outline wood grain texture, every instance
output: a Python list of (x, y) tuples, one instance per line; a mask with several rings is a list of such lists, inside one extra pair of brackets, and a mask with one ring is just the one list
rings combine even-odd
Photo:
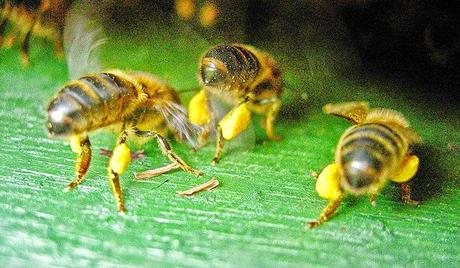
[[(337, 266), (460, 267), (460, 225), (459, 154), (448, 149), (448, 142), (460, 143), (458, 110), (441, 105), (427, 109), (423, 97), (414, 100), (409, 93), (401, 94), (397, 87), (372, 81), (361, 83), (345, 80), (326, 72), (320, 60), (316, 60), (309, 85), (304, 85), (287, 75), (299, 88), (308, 92), (307, 104), (300, 102), (295, 92), (287, 92), (277, 131), (286, 138), (279, 142), (266, 142), (262, 131), (257, 131), (258, 143), (251, 152), (225, 154), (217, 167), (210, 166), (214, 148), (211, 144), (194, 154), (183, 144), (173, 143), (174, 148), (190, 164), (203, 170), (207, 176), (200, 178), (178, 171), (146, 181), (134, 181), (133, 172), (160, 166), (168, 162), (152, 141), (144, 148), (148, 157), (132, 164), (122, 178), (127, 214), (119, 216), (106, 177), (107, 158), (96, 154), (84, 183), (68, 193), (62, 191), (73, 176), (75, 156), (65, 142), (47, 138), (44, 126), (46, 101), (68, 79), (64, 62), (54, 59), (52, 49), (40, 42), (32, 52), (33, 67), (23, 70), (19, 63), (17, 49), (0, 51), (0, 261), (2, 265), (29, 266), (34, 264), (60, 266), (146, 266), (151, 265), (195, 267), (233, 267), (240, 266), (271, 267)], [(396, 108), (405, 114), (426, 141), (420, 154), (422, 169), (414, 182), (414, 196), (423, 202), (416, 208), (402, 205), (397, 185), (388, 185), (377, 200), (377, 207), (373, 208), (365, 198), (347, 198), (331, 221), (314, 230), (304, 230), (305, 222), (316, 218), (325, 204), (314, 191), (314, 180), (309, 174), (313, 171), (318, 172), (332, 160), (336, 142), (349, 123), (322, 114), (321, 107), (327, 101), (365, 99), (373, 105)], [(207, 45), (197, 40), (172, 35), (163, 43), (139, 43), (134, 39), (118, 37), (103, 54), (114, 67), (153, 71), (179, 88), (195, 87), (196, 60)], [(215, 175), (222, 184), (217, 188), (188, 198), (177, 196), (176, 191), (190, 188), (208, 180)], [(113, 146), (115, 136), (96, 133), (91, 141), (96, 151)], [(283, 58), (288, 53), (280, 49), (278, 57)], [(322, 58), (312, 52), (313, 57)]]

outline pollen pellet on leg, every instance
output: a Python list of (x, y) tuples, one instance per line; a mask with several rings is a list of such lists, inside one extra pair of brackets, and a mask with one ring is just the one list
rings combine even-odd
[(125, 143), (119, 145), (114, 149), (113, 154), (110, 160), (110, 168), (115, 172), (119, 174), (123, 173), (130, 162), (131, 160), (131, 156), (130, 151), (128, 147)]
[(234, 110), (220, 122), (222, 129), (222, 133), (223, 137), (227, 140), (231, 140), (247, 128), (251, 120), (251, 114), (248, 109), (246, 104), (242, 104)]
[(341, 194), (340, 185), (340, 181), (339, 172), (336, 164), (330, 164), (324, 169), (318, 177), (316, 184), (316, 190), (320, 197), (330, 200), (335, 199)]

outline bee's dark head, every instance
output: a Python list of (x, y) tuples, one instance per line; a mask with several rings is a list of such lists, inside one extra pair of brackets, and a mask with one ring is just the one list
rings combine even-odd
[(210, 58), (205, 58), (202, 60), (201, 71), (201, 78), (204, 84), (204, 85), (214, 87), (222, 85), (226, 83), (229, 78), (229, 75), (226, 66), (216, 59)]

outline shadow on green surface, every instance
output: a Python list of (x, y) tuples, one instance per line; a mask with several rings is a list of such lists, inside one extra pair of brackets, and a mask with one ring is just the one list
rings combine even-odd
[(411, 182), (412, 192), (412, 196), (415, 200), (424, 201), (437, 197), (443, 194), (448, 184), (452, 182), (453, 178), (449, 174), (448, 170), (439, 162), (445, 160), (440, 149), (428, 144), (421, 144), (414, 147), (414, 152), (421, 160), (418, 172), (415, 178)]

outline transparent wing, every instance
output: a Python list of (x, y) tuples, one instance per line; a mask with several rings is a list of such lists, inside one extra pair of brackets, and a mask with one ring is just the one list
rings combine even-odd
[[(225, 142), (224, 150), (229, 152), (234, 151), (247, 151), (253, 149), (256, 141), (255, 131), (254, 129), (253, 122), (251, 122), (246, 129), (233, 139)], [(213, 132), (210, 133), (210, 137), (215, 138), (216, 136), (215, 132), (217, 128), (218, 122), (234, 107), (222, 101), (216, 96), (209, 92), (207, 93), (208, 99), (208, 108), (213, 116), (212, 128)]]
[(70, 79), (75, 79), (87, 74), (101, 71), (99, 60), (99, 51), (101, 46), (106, 40), (104, 33), (102, 28), (97, 20), (96, 12), (93, 8), (99, 6), (93, 1), (80, 1), (75, 3), (69, 11), (66, 18), (64, 32), (64, 46)]
[(338, 116), (350, 121), (354, 124), (359, 124), (365, 119), (369, 112), (369, 106), (367, 102), (346, 102), (333, 104), (332, 103), (324, 105), (323, 108), (324, 113)]
[(198, 144), (198, 136), (202, 129), (203, 128), (190, 122), (185, 108), (181, 105), (177, 103), (172, 102), (168, 102), (158, 107), (157, 108), (163, 116), (167, 121), (169, 128), (174, 130), (178, 136), (180, 140), (186, 141), (188, 143), (193, 147), (196, 147)]

